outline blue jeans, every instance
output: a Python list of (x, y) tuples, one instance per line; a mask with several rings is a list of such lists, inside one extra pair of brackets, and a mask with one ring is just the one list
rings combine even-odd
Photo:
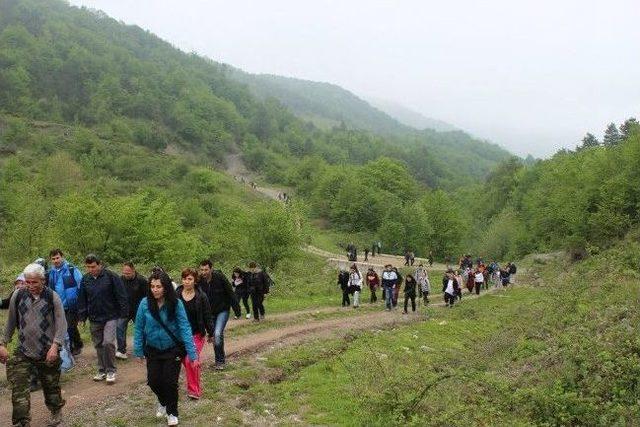
[(384, 295), (386, 307), (387, 309), (391, 309), (393, 304), (393, 291), (394, 291), (393, 287), (384, 287)]
[(215, 364), (225, 364), (224, 339), (224, 329), (228, 320), (229, 316), (229, 310), (227, 310), (217, 314), (213, 314), (214, 330), (214, 344)]
[(126, 339), (127, 330), (129, 319), (127, 318), (118, 319), (116, 332), (117, 346), (117, 351), (121, 353), (126, 353), (127, 346)]

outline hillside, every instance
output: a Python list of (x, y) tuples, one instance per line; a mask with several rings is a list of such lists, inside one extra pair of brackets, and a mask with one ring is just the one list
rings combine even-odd
[(422, 114), (395, 102), (379, 98), (367, 97), (367, 101), (374, 107), (387, 114), (406, 126), (421, 130), (426, 129), (430, 129), (441, 132), (455, 131), (460, 129), (444, 121), (427, 117)]

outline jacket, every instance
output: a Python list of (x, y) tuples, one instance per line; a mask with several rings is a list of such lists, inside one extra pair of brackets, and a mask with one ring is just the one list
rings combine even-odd
[[(190, 322), (192, 332), (204, 335), (214, 336), (213, 329), (213, 323), (210, 304), (207, 295), (196, 287), (194, 297), (197, 308), (197, 318), (195, 324)], [(184, 302), (182, 294), (183, 292), (183, 286), (179, 286), (176, 290), (178, 298)]]
[(270, 278), (264, 271), (260, 270), (254, 272), (249, 271), (247, 274), (248, 289), (250, 293), (267, 294), (269, 293)]
[(232, 305), (239, 310), (237, 299), (233, 290), (231, 284), (221, 271), (217, 270), (213, 270), (212, 273), (211, 281), (207, 282), (203, 277), (198, 283), (198, 288), (206, 294), (211, 308), (212, 315), (216, 315), (225, 311), (228, 311)]
[[(448, 282), (450, 279), (446, 276), (444, 276), (442, 281), (443, 285), (442, 292), (445, 292), (448, 284)], [(459, 284), (457, 280), (455, 278), (451, 280), (453, 280), (453, 284), (454, 294), (458, 292), (459, 288)]]
[(65, 260), (60, 268), (52, 267), (49, 271), (47, 277), (47, 285), (58, 294), (62, 302), (64, 310), (77, 310), (77, 304), (79, 292), (79, 289), (83, 276), (80, 270)]
[(398, 275), (393, 271), (384, 271), (382, 274), (382, 285), (385, 287), (395, 287), (398, 282)]
[(405, 280), (404, 293), (406, 295), (410, 296), (414, 296), (416, 295), (416, 291), (417, 283), (415, 280), (409, 281)]
[(377, 273), (375, 272), (374, 271), (372, 275), (369, 271), (366, 277), (367, 283), (371, 290), (372, 289), (376, 289), (379, 287), (380, 283), (380, 279)]
[[(149, 308), (147, 296), (141, 301), (136, 314), (134, 334), (134, 355), (137, 357), (144, 357), (144, 347), (147, 345), (155, 348), (159, 350), (167, 350), (177, 345), (173, 339), (153, 316)], [(198, 357), (194, 343), (190, 325), (182, 301), (178, 299), (175, 309), (175, 317), (173, 321), (169, 320), (167, 306), (163, 305), (159, 310), (159, 317), (169, 330), (174, 334), (176, 338), (184, 343), (188, 356), (191, 361), (196, 361)]]
[(127, 293), (127, 298), (129, 311), (128, 320), (134, 320), (137, 313), (137, 309), (140, 302), (147, 294), (147, 290), (149, 286), (148, 281), (143, 277), (137, 273), (132, 279), (127, 279), (123, 276), (120, 276)]
[(78, 313), (80, 321), (84, 321), (88, 318), (92, 322), (105, 322), (111, 320), (123, 318), (127, 318), (129, 312), (129, 308), (126, 291), (120, 277), (106, 268), (102, 268), (101, 272), (94, 278), (89, 272), (83, 276), (78, 297)]
[(349, 282), (349, 273), (345, 271), (341, 271), (338, 276), (338, 283), (343, 291), (348, 289)]

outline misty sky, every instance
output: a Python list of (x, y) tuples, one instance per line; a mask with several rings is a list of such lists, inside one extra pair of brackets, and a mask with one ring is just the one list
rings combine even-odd
[(444, 1), (394, 0), (307, 1), (281, 0), (255, 1), (183, 0), (70, 0), (71, 4), (97, 8), (126, 23), (140, 25), (185, 51), (192, 51), (255, 73), (267, 73), (335, 83), (359, 95), (387, 99), (406, 106), (427, 116), (447, 121), (479, 137), (489, 139), (520, 155), (547, 156), (562, 147), (574, 148), (588, 130), (600, 137), (608, 122), (620, 123), (629, 116), (640, 116), (640, 0), (530, 0)]

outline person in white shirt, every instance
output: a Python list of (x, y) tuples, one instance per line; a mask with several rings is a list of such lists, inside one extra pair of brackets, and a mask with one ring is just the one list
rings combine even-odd
[(360, 293), (362, 289), (362, 277), (356, 265), (354, 264), (350, 267), (349, 284), (349, 290), (354, 294), (353, 301), (353, 307), (358, 309), (359, 305), (359, 301)]
[(453, 270), (449, 269), (443, 278), (443, 288), (445, 305), (448, 307), (453, 307), (459, 285), (455, 277)]

